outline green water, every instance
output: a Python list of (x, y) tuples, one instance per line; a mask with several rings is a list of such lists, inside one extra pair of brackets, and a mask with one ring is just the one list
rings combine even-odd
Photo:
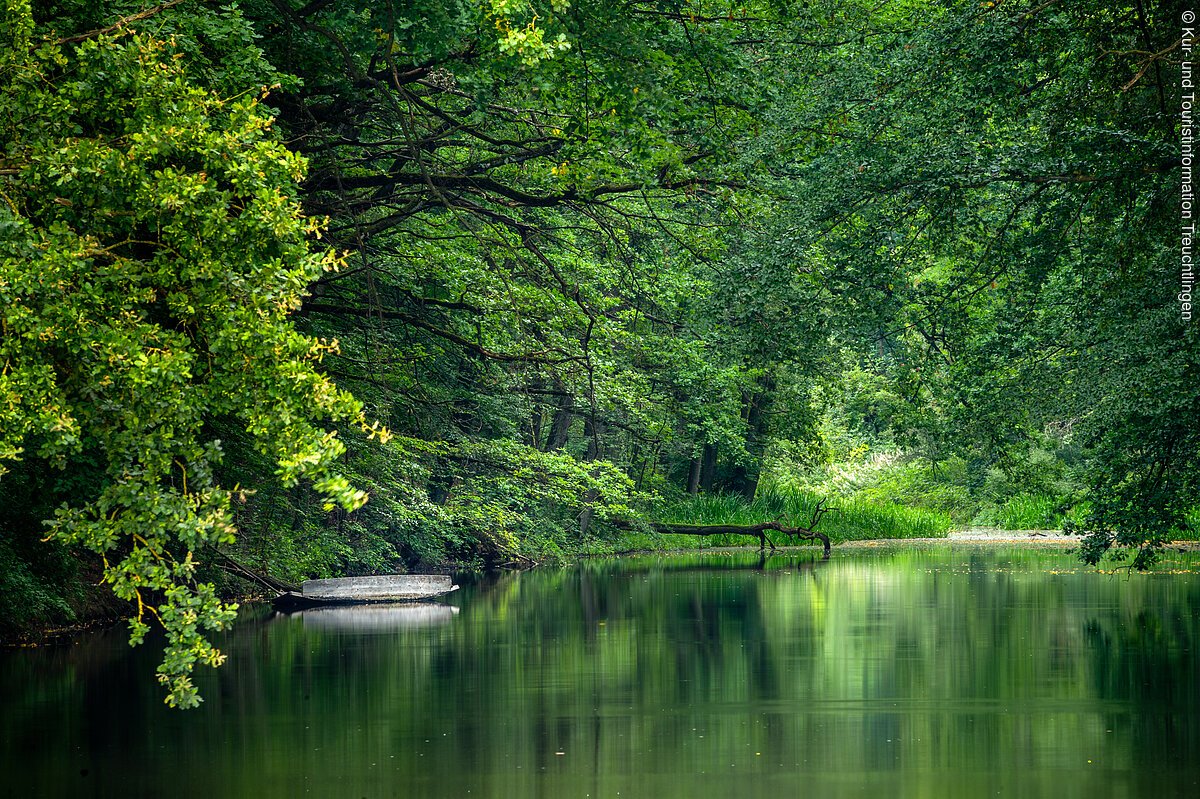
[(86, 636), (73, 645), (0, 653), (0, 795), (16, 797), (772, 797), (1160, 797), (1200, 795), (1200, 582), (1194, 560), (1166, 564), (1176, 574), (1108, 575), (1081, 569), (1069, 554), (1023, 551), (940, 547), (842, 550), (822, 564), (808, 552), (770, 558), (730, 553), (594, 561), (563, 569), (541, 569), (460, 590), (449, 608), (417, 614), (248, 615), (224, 641), (230, 663), (199, 681), (207, 702), (197, 712), (168, 711), (153, 680), (154, 651), (127, 649), (121, 631)]

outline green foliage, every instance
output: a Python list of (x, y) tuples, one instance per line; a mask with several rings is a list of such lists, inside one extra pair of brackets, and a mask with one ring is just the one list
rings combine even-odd
[[(1178, 151), (1168, 98), (1179, 81), (1178, 62), (1134, 54), (1169, 52), (1175, 15), (1169, 7), (1091, 2), (1043, 5), (946, 2), (898, 6), (875, 23), (875, 35), (854, 39), (827, 54), (805, 87), (776, 109), (780, 137), (772, 155), (798, 201), (781, 208), (778, 238), (822, 275), (843, 336), (873, 362), (902, 402), (890, 421), (893, 441), (937, 467), (959, 456), (971, 469), (966, 486), (988, 513), (1023, 491), (1069, 499), (1084, 488), (1091, 499), (1092, 542), (1083, 555), (1093, 561), (1111, 546), (1134, 548), (1141, 567), (1195, 501), (1200, 445), (1194, 427), (1181, 422), (1200, 414), (1200, 343), (1196, 326), (1180, 320), (1178, 258), (1168, 244), (1178, 238)], [(1049, 461), (1038, 459), (1048, 429), (1061, 435)]]
[[(197, 574), (213, 549), (290, 579), (432, 566), (505, 564), (608, 545), (593, 538), (606, 519), (658, 517), (651, 495), (697, 494), (668, 512), (711, 520), (808, 519), (817, 496), (835, 497), (841, 508), (822, 523), (840, 539), (938, 535), (955, 523), (1073, 524), (1091, 534), (1083, 555), (1094, 562), (1112, 547), (1135, 547), (1139, 567), (1184, 526), (1200, 486), (1200, 333), (1179, 321), (1172, 290), (1178, 159), (1165, 90), (1178, 75), (1160, 8), (1127, 5), (904, 2), (615, 4), (598, 0), (415, 0), (408, 4), (246, 2), (237, 9), (192, 2), (146, 8), (131, 2), (7, 3), (0, 41), (0, 498), (38, 490), (29, 507), (0, 509), (6, 579), (31, 598), (57, 567), (35, 554), (47, 519), (53, 541), (102, 556), (106, 583), (135, 607), (134, 640), (156, 614), (169, 629), (162, 675), (172, 703), (194, 704), (191, 667), (221, 660), (205, 636), (227, 624), (233, 610)], [(65, 609), (52, 590), (32, 601), (47, 613)], [(336, 423), (368, 433), (343, 443)]]
[[(569, 49), (570, 45), (565, 34), (560, 32), (548, 40), (546, 36), (546, 21), (528, 0), (487, 0), (484, 4), (490, 12), (490, 16), (501, 36), (498, 42), (499, 53), (516, 57), (526, 66), (535, 66), (541, 61), (553, 57), (556, 53)], [(571, 5), (567, 0), (551, 0), (551, 12), (561, 14)], [(520, 18), (527, 18), (528, 22), (521, 25)], [(540, 9), (543, 15), (547, 9)], [(549, 21), (553, 24), (553, 15)]]
[[(404, 439), (398, 447), (357, 449), (346, 468), (374, 500), (351, 518), (325, 517), (282, 492), (252, 500), (247, 516), (287, 520), (284, 539), (318, 541), (328, 557), (301, 556), (316, 568), (352, 568), (353, 556), (334, 543), (348, 536), (384, 557), (387, 547), (410, 568), (453, 560), (481, 563), (570, 551), (581, 530), (619, 508), (634, 508), (635, 491), (687, 480), (690, 462), (706, 451), (717, 453), (710, 480), (752, 491), (771, 426), (796, 406), (777, 401), (781, 349), (799, 383), (805, 372), (790, 362), (809, 328), (788, 322), (788, 296), (780, 293), (763, 317), (758, 299), (795, 281), (782, 264), (764, 270), (744, 258), (722, 260), (729, 232), (762, 204), (738, 192), (741, 166), (732, 155), (739, 136), (749, 135), (764, 93), (755, 78), (756, 45), (736, 43), (746, 26), (705, 7), (661, 14), (589, 1), (565, 4), (519, 3), (415, 3), (398, 10), (360, 2), (286, 13), (274, 5), (254, 4), (246, 12), (263, 28), (288, 32), (262, 42), (273, 65), (305, 76), (304, 86), (281, 98), (280, 124), (313, 155), (304, 195), (309, 208), (334, 216), (329, 235), (353, 252), (345, 272), (320, 278), (302, 311), (307, 332), (339, 339), (342, 352), (326, 361), (329, 371)], [(525, 59), (491, 33), (525, 30), (534, 11), (549, 43), (565, 32), (570, 45), (550, 58)], [(339, 531), (329, 539), (314, 531), (323, 525)], [(274, 535), (267, 525), (256, 525), (264, 542)], [(326, 58), (331, 43), (344, 59)]]
[(221, 487), (215, 475), (224, 453), (209, 425), (217, 418), (241, 426), (286, 486), (309, 481), (331, 507), (356, 508), (367, 499), (332, 467), (344, 447), (321, 422), (330, 418), (366, 426), (360, 405), (313, 368), (322, 355), (336, 347), (298, 334), (288, 320), (310, 281), (339, 264), (334, 254), (309, 251), (309, 240), (320, 227), (302, 216), (293, 195), (305, 163), (276, 142), (256, 97), (225, 99), (190, 82), (183, 53), (168, 42), (135, 33), (91, 37), (72, 47), (33, 38), (25, 5), (7, 11), (16, 24), (15, 45), (5, 58), (0, 89), (0, 138), (5, 144), (0, 181), (0, 224), (5, 231), (0, 250), (0, 455), (18, 469), (24, 457), (65, 469), (79, 459), (96, 462), (103, 477), (92, 493), (67, 497), (50, 522), (51, 538), (97, 552), (105, 563), (104, 580), (120, 598), (137, 603), (130, 640), (141, 641), (150, 615), (162, 623), (169, 639), (160, 673), (170, 705), (192, 706), (199, 700), (188, 675), (196, 663), (218, 665), (222, 659), (205, 634), (226, 627), (237, 610), (196, 579), (194, 552), (234, 540), (230, 501), (243, 490)]

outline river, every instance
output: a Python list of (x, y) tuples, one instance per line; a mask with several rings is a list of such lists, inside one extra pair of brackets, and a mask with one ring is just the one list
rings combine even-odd
[(807, 550), (760, 559), (756, 553), (732, 552), (593, 560), (480, 581), (452, 595), (449, 607), (323, 611), (284, 615), (253, 607), (221, 641), (229, 663), (197, 677), (205, 703), (196, 711), (167, 710), (153, 676), (157, 654), (150, 645), (130, 650), (120, 628), (80, 636), (69, 644), (0, 653), (0, 797), (429, 797), (604, 797), (712, 799), (716, 797), (1163, 797), (1200, 795), (1200, 569), (1194, 555), (1173, 555), (1157, 574), (1097, 573), (1062, 552), (1011, 547), (902, 546), (839, 548), (826, 563)]

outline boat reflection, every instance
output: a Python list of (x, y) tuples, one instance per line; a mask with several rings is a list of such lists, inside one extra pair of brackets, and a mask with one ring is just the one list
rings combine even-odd
[(459, 613), (459, 608), (442, 604), (424, 603), (349, 605), (315, 607), (283, 615), (302, 618), (304, 629), (332, 630), (360, 633), (384, 633), (397, 630), (439, 626), (450, 622)]

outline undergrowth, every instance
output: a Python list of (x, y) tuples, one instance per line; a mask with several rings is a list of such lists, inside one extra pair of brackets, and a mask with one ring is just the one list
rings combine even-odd
[[(818, 494), (782, 486), (769, 486), (761, 488), (752, 502), (737, 494), (704, 494), (681, 498), (663, 505), (656, 514), (655, 522), (703, 525), (752, 525), (776, 520), (787, 526), (809, 526), (818, 502), (825, 499)], [(944, 537), (953, 524), (951, 517), (943, 512), (853, 498), (826, 501), (827, 510), (816, 527), (835, 543), (864, 540)], [(688, 548), (745, 545), (759, 542), (757, 537), (743, 535), (691, 536), (630, 532), (621, 535), (611, 545), (617, 550)], [(770, 536), (776, 545), (809, 544), (813, 541), (791, 538), (772, 532)]]

